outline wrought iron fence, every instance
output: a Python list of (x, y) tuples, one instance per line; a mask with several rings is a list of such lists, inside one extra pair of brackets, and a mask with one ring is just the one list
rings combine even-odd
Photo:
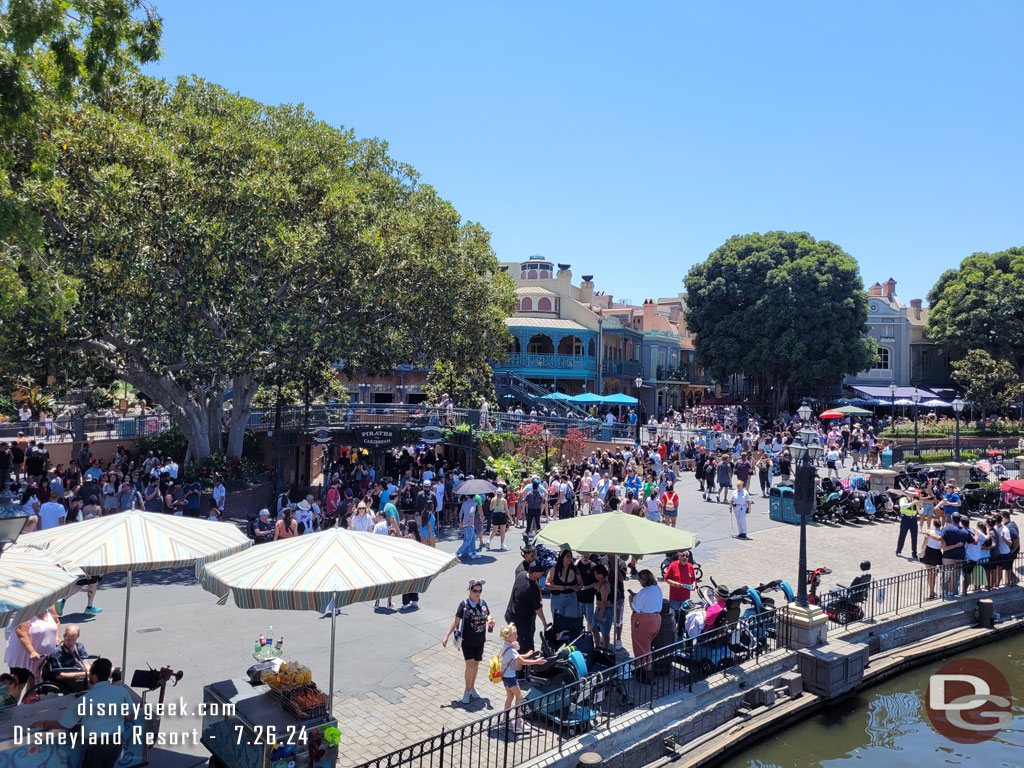
[(1005, 556), (991, 555), (989, 560), (960, 562), (932, 567), (924, 567), (916, 572), (874, 580), (860, 585), (853, 584), (845, 588), (837, 588), (819, 598), (819, 605), (839, 624), (853, 624), (859, 622), (872, 622), (880, 617), (918, 609), (933, 601), (949, 601), (970, 592), (982, 592), (1013, 586), (1024, 560), (1019, 553)]
[(534, 680), (521, 705), (446, 731), (361, 764), (356, 768), (510, 768), (561, 746), (580, 732), (607, 730), (615, 718), (632, 710), (652, 709), (656, 700), (681, 690), (692, 690), (693, 684), (740, 662), (759, 661), (764, 654), (786, 646), (774, 609), (744, 618), (694, 638), (684, 639), (622, 663), (597, 670), (567, 684), (546, 686)]

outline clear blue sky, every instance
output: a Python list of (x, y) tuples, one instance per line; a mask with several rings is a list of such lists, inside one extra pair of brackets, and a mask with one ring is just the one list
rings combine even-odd
[(859, 261), (865, 285), (893, 276), (903, 301), (925, 295), (939, 273), (971, 253), (1024, 245), (1024, 61), (1024, 2), (526, 2), (512, 1), (254, 2), (155, 0), (165, 19), (165, 59), (148, 71), (166, 77), (194, 73), (261, 101), (303, 103), (325, 121), (389, 141), (394, 156), (415, 166), (467, 218), (483, 223), (501, 260), (517, 260), (536, 253), (573, 266), (574, 276), (594, 272), (597, 288), (634, 300), (676, 293), (688, 269), (731, 235), (776, 229), (799, 230), (836, 242)]

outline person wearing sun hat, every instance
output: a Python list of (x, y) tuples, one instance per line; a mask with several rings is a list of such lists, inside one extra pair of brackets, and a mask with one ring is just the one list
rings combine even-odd
[(711, 630), (714, 626), (719, 616), (726, 608), (727, 600), (730, 595), (730, 590), (724, 585), (717, 585), (716, 592), (716, 604), (707, 609), (705, 616), (704, 632)]

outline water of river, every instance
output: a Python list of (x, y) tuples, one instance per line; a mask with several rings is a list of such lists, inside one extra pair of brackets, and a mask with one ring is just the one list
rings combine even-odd
[(989, 741), (975, 745), (962, 745), (944, 738), (935, 731), (927, 719), (925, 700), (929, 676), (940, 668), (948, 659), (913, 670), (865, 691), (841, 705), (813, 717), (745, 750), (722, 764), (724, 768), (851, 768), (858, 765), (873, 768), (937, 768), (944, 766), (971, 766), (989, 768), (1020, 768), (1024, 763), (1024, 637), (1017, 636), (950, 657), (964, 656), (988, 661), (1005, 675), (1014, 695), (1013, 723)]

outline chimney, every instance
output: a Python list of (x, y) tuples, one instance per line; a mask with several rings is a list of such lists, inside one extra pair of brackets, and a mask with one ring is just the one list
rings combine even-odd
[(594, 291), (593, 275), (583, 275), (580, 287), (580, 301), (584, 304), (589, 304), (593, 303)]
[(876, 281), (869, 289), (869, 296), (876, 297), (880, 297), (882, 294), (882, 289), (881, 285)]
[(642, 309), (643, 320), (642, 327), (645, 331), (653, 328), (653, 323), (656, 312), (656, 306), (653, 300), (649, 299), (643, 302)]
[(883, 285), (883, 294), (885, 298), (891, 300), (895, 294), (896, 282), (890, 277)]
[(911, 299), (910, 302), (910, 306), (915, 320), (921, 320), (922, 299)]

